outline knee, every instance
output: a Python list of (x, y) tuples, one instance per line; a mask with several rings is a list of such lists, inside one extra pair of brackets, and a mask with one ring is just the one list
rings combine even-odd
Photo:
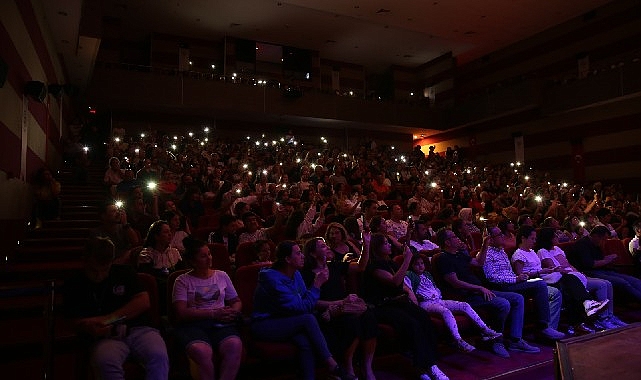
[(231, 356), (240, 358), (242, 351), (243, 347), (242, 340), (238, 337), (234, 336), (226, 339), (220, 344), (219, 350), (220, 354), (225, 357)]
[(187, 355), (198, 364), (207, 363), (212, 362), (213, 354), (212, 348), (208, 344), (202, 343), (193, 343), (188, 347), (187, 351)]

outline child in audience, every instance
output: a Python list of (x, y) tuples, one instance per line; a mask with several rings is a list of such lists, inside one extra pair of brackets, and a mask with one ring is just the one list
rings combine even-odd
[(426, 265), (427, 257), (421, 254), (414, 256), (411, 260), (410, 265), (410, 269), (407, 273), (404, 280), (405, 284), (412, 290), (416, 297), (417, 304), (427, 312), (440, 315), (443, 319), (445, 324), (455, 340), (458, 349), (463, 352), (471, 352), (476, 348), (464, 340), (459, 333), (458, 328), (453, 312), (465, 314), (480, 328), (483, 340), (492, 340), (503, 335), (495, 331), (488, 327), (484, 322), (468, 303), (459, 301), (449, 300), (444, 300), (439, 289), (435, 284), (432, 275), (426, 269)]

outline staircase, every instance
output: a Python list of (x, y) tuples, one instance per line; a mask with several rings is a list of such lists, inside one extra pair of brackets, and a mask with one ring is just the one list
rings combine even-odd
[(65, 279), (82, 266), (82, 256), (91, 229), (99, 225), (99, 206), (107, 197), (102, 181), (104, 170), (102, 164), (89, 168), (87, 183), (80, 184), (75, 181), (71, 168), (64, 168), (57, 177), (61, 184), (61, 211), (59, 220), (46, 221), (38, 228), (28, 231), (26, 237), (17, 242), (17, 247), (8, 251), (0, 268), (0, 343), (0, 372), (5, 379), (39, 379), (62, 378), (75, 378), (74, 371), (78, 367), (74, 360), (75, 336), (62, 316), (60, 288)]

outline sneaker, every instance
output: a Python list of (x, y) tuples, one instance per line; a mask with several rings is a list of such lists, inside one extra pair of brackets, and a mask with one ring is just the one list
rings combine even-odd
[(579, 334), (583, 335), (584, 334), (590, 334), (595, 332), (595, 330), (593, 329), (585, 323), (581, 323), (576, 325), (568, 327), (568, 335), (572, 335)]
[(492, 345), (492, 352), (496, 355), (503, 358), (509, 358), (510, 356), (506, 349), (504, 344), (501, 342), (494, 342)]
[(546, 327), (546, 328), (540, 331), (540, 333), (544, 338), (552, 340), (559, 340), (565, 337), (565, 334), (554, 329), (550, 327)]
[(609, 322), (618, 326), (619, 327), (623, 327), (628, 326), (628, 323), (624, 322), (614, 315), (611, 315), (608, 319)]
[(518, 351), (528, 353), (539, 353), (540, 349), (537, 347), (531, 345), (526, 342), (522, 339), (517, 340), (519, 341), (509, 343), (507, 348), (511, 351)]
[(436, 365), (434, 365), (430, 368), (429, 373), (429, 375), (432, 380), (449, 380), (449, 377), (442, 372)]
[(502, 333), (500, 333), (488, 328), (487, 330), (482, 331), (481, 336), (482, 341), (489, 341), (502, 337)]
[(619, 326), (615, 324), (610, 321), (610, 318), (601, 318), (603, 319), (598, 319), (593, 322), (593, 325), (595, 329), (600, 331), (618, 328)]
[(609, 303), (609, 299), (605, 299), (604, 301), (600, 301), (588, 300), (584, 301), (583, 304), (585, 311), (585, 312), (588, 317), (593, 315), (596, 313)]
[(329, 378), (333, 380), (357, 380), (357, 377), (353, 375), (348, 374), (342, 367), (338, 366), (337, 366), (332, 370), (330, 372)]
[(476, 349), (475, 347), (464, 340), (462, 339), (461, 339), (456, 342), (457, 349), (462, 352), (467, 353), (468, 353), (475, 350)]

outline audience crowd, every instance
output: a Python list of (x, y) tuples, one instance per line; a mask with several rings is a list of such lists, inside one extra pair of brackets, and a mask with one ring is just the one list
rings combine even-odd
[[(107, 199), (101, 213), (103, 223), (92, 236), (113, 240), (115, 264), (124, 264), (155, 276), (160, 287), (173, 286), (173, 299), (160, 300), (177, 315), (177, 335), (188, 356), (196, 363), (202, 379), (235, 377), (240, 367), (243, 341), (238, 327), (243, 306), (232, 281), (234, 271), (251, 263), (264, 266), (257, 278), (251, 332), (255, 339), (294, 343), (300, 352), (299, 375), (307, 380), (313, 378), (318, 358), (331, 374), (342, 379), (374, 379), (373, 358), (377, 343), (377, 322), (391, 326), (412, 356), (418, 379), (448, 379), (438, 366), (437, 336), (432, 318), (442, 317), (454, 347), (465, 353), (477, 348), (461, 337), (453, 313), (470, 317), (482, 346), (502, 358), (510, 358), (509, 350), (536, 354), (541, 349), (523, 339), (525, 328), (540, 342), (627, 325), (613, 314), (614, 290), (636, 303), (641, 303), (641, 279), (614, 268), (620, 258), (602, 242), (616, 239), (630, 249), (631, 262), (638, 264), (640, 230), (638, 197), (616, 185), (576, 184), (536, 170), (525, 163), (488, 164), (471, 160), (458, 145), (439, 155), (432, 146), (426, 156), (417, 145), (411, 152), (400, 152), (393, 146), (381, 146), (370, 140), (346, 150), (329, 144), (323, 137), (317, 145), (299, 140), (291, 131), (284, 136), (249, 136), (241, 142), (202, 137), (149, 134), (132, 137), (117, 129), (106, 147), (108, 166), (103, 177)], [(184, 268), (192, 268), (172, 284), (167, 277)], [(109, 325), (114, 318), (129, 317), (107, 309)], [(222, 354), (221, 369), (213, 368), (212, 358)], [(359, 369), (352, 360), (359, 347), (362, 358)], [(216, 267), (222, 251), (229, 268)], [(562, 305), (566, 305), (567, 317), (561, 317)], [(78, 317), (96, 317), (74, 311)]]

